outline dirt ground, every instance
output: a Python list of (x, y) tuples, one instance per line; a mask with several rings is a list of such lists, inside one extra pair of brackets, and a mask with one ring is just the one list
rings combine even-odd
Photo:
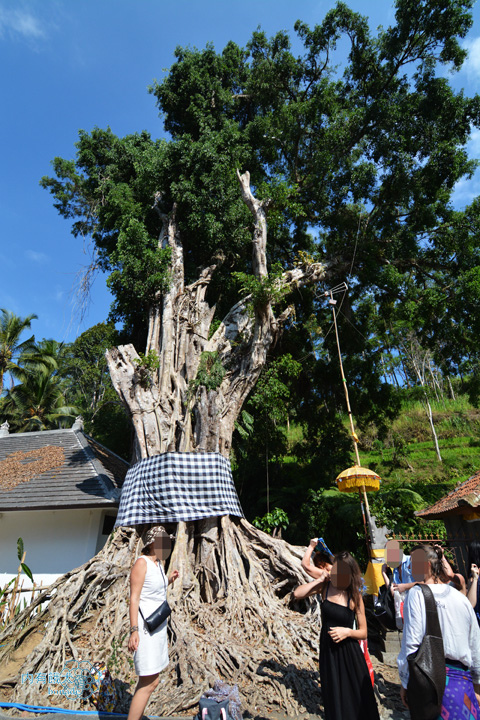
[[(372, 661), (375, 674), (375, 691), (381, 720), (407, 720), (410, 716), (401, 703), (399, 693), (400, 687), (398, 673), (395, 667), (382, 663), (373, 656)], [(96, 713), (91, 715), (52, 713), (35, 714), (18, 710), (13, 708), (0, 708), (0, 720), (11, 720), (11, 718), (24, 718), (28, 720), (35, 718), (42, 720), (93, 720), (122, 720), (127, 715), (116, 715), (105, 713)], [(244, 714), (245, 720), (249, 718), (253, 720), (290, 720), (291, 716), (275, 711), (268, 715), (258, 715), (253, 718), (249, 713)], [(305, 714), (298, 716), (298, 720), (323, 720), (324, 716), (319, 707), (319, 714)], [(3, 701), (8, 702), (9, 691), (5, 687), (0, 689), (0, 697)], [(185, 720), (186, 716), (191, 719), (192, 715), (170, 718), (164, 717), (160, 720)], [(155, 720), (155, 716), (146, 715), (145, 719)]]

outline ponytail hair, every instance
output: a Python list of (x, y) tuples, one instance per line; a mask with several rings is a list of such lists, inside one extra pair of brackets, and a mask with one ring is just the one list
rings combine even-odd
[(414, 550), (422, 549), (425, 553), (425, 559), (430, 563), (431, 573), (434, 579), (435, 583), (440, 582), (445, 582), (446, 578), (443, 566), (442, 559), (443, 550), (435, 548), (432, 545), (426, 544), (422, 546), (415, 547)]

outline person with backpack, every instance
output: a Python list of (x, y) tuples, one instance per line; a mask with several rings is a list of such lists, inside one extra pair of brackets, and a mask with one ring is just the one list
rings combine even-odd
[[(441, 556), (430, 544), (411, 552), (413, 579), (425, 584), (428, 588), (424, 591), (421, 586), (415, 585), (408, 592), (404, 608), (404, 627), (401, 649), (397, 660), (401, 684), (401, 698), (404, 705), (410, 709), (412, 718), (427, 718), (422, 712), (422, 703), (426, 703), (424, 697), (409, 697), (410, 663), (421, 646), (424, 654), (429, 652), (428, 645), (421, 643), (426, 633), (427, 622), (426, 603), (423, 592), (433, 593), (443, 643), (443, 657), (425, 658), (433, 673), (445, 664), (446, 685), (441, 704), (441, 718), (480, 717), (480, 631), (472, 608), (465, 596), (445, 582)], [(477, 714), (467, 714), (468, 707), (473, 708)], [(440, 716), (440, 712), (431, 719)]]
[(385, 556), (386, 562), (382, 567), (382, 574), (386, 584), (380, 588), (378, 596), (375, 603), (374, 612), (382, 625), (388, 630), (403, 630), (403, 608), (406, 592), (412, 587), (411, 566), (411, 557), (403, 554), (400, 544), (397, 540), (390, 539), (385, 546)]
[[(322, 597), (321, 608), (322, 624), (320, 638), (320, 675), (325, 716), (325, 720), (379, 720), (379, 716), (367, 662), (358, 641), (367, 639), (367, 627), (364, 604), (361, 592), (363, 582), (359, 566), (349, 552), (336, 553), (330, 575), (325, 570), (321, 577), (296, 588), (293, 595), (298, 600), (317, 594)], [(358, 628), (354, 629), (355, 617)]]

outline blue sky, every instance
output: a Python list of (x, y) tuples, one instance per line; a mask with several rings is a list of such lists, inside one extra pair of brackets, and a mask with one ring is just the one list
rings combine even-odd
[[(299, 18), (314, 26), (335, 3), (331, 0), (241, 0), (174, 0), (0, 0), (0, 99), (0, 163), (0, 306), (23, 316), (35, 312), (39, 317), (31, 326), (37, 338), (49, 337), (68, 342), (90, 326), (107, 318), (111, 300), (102, 275), (96, 278), (86, 316), (81, 320), (76, 309), (75, 292), (76, 278), (88, 261), (88, 245), (70, 235), (69, 223), (58, 216), (48, 192), (39, 188), (40, 177), (50, 173), (50, 162), (56, 155), (72, 159), (79, 129), (110, 126), (119, 136), (146, 129), (155, 137), (162, 136), (162, 124), (147, 86), (171, 65), (176, 45), (203, 47), (211, 41), (219, 51), (230, 39), (243, 46), (259, 24), (269, 35), (281, 29), (292, 31), (295, 20)], [(452, 77), (452, 84), (470, 94), (480, 91), (480, 11), (477, 4), (474, 11), (474, 25), (466, 43), (471, 55), (461, 72)], [(371, 28), (391, 24), (395, 18), (391, 0), (346, 0), (352, 8), (370, 17)], [(459, 183), (454, 197), (460, 207), (480, 192), (480, 173), (472, 181)], [(480, 154), (480, 132), (474, 132), (468, 149), (475, 158)]]

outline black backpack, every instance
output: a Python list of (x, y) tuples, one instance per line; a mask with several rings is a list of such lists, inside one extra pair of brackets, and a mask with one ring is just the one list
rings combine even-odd
[(194, 720), (233, 720), (229, 710), (229, 700), (226, 699), (219, 702), (214, 698), (202, 697), (199, 700), (199, 713), (195, 716)]
[(434, 595), (428, 585), (418, 584), (424, 596), (426, 613), (426, 628), (424, 637), (417, 651), (407, 656), (409, 668), (409, 680), (407, 688), (407, 699), (412, 720), (433, 720), (440, 715), (442, 702), (446, 683), (446, 671), (443, 641)]
[(384, 584), (379, 588), (378, 599), (374, 607), (374, 614), (376, 618), (386, 630), (397, 630), (395, 615), (394, 599), (388, 587)]

